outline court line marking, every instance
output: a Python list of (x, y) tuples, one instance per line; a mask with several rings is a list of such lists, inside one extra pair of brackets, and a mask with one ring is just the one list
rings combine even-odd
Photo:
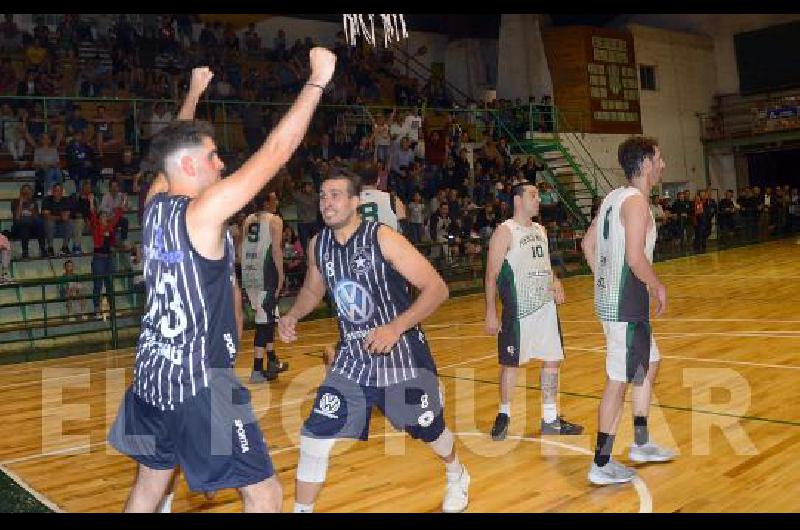
[[(653, 502), (652, 496), (646, 483), (637, 473), (632, 483), (639, 499), (639, 513), (652, 513)], [(525, 442), (532, 442), (564, 448), (584, 455), (591, 456), (593, 452), (584, 448), (561, 442), (534, 437), (529, 437), (514, 435), (508, 435), (505, 439), (514, 439)], [(392, 432), (388, 433), (378, 433), (369, 435), (370, 439), (407, 436), (405, 432)], [(488, 433), (478, 432), (454, 432), (455, 437), (482, 437), (489, 438)], [(279, 449), (270, 453), (270, 456), (276, 456), (279, 454), (299, 449), (299, 445)], [(591, 489), (595, 486), (589, 486)]]
[(65, 513), (64, 510), (45, 496), (34, 489), (18, 475), (5, 467), (4, 465), (0, 464), (0, 472), (5, 474), (19, 486), (25, 490), (39, 502), (54, 512), (59, 513)]

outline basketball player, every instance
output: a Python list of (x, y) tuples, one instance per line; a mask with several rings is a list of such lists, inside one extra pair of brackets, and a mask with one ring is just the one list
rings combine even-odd
[[(326, 290), (336, 302), (340, 335), (339, 350), (316, 395), (314, 408), (301, 429), (295, 512), (311, 512), (326, 476), (330, 451), (338, 438), (368, 440), (371, 409), (378, 406), (394, 426), (427, 443), (445, 464), (447, 485), (442, 508), (446, 512), (460, 512), (467, 507), (470, 476), (457, 457), (454, 434), (445, 427), (436, 367), (420, 323), (448, 298), (448, 287), (428, 261), (402, 236), (387, 226), (361, 219), (357, 213), (361, 188), (359, 176), (352, 174), (331, 175), (321, 184), (320, 207), (326, 227), (311, 240), (306, 279), (294, 305), (278, 323), (281, 339), (290, 342), (296, 340), (295, 324), (317, 306)], [(410, 300), (407, 281), (421, 290), (414, 303)]]
[[(277, 192), (268, 192), (261, 205), (263, 211), (249, 215), (243, 223), (241, 251), (242, 261), (242, 282), (255, 314), (256, 330), (254, 340), (254, 364), (249, 383), (261, 383), (276, 379), (279, 373), (288, 369), (288, 364), (279, 361), (274, 350), (274, 338), (275, 324), (278, 318), (278, 302), (284, 279), (283, 250), (282, 246), (283, 222), (278, 213), (278, 203)], [(265, 372), (263, 365), (265, 348), (268, 356), (268, 364)]]
[[(531, 219), (539, 213), (540, 198), (536, 185), (525, 182), (513, 186), (514, 215), (495, 230), (490, 239), (485, 284), (486, 311), (485, 324), (487, 334), (498, 335), (498, 354), (500, 366), (500, 408), (490, 434), (495, 441), (505, 440), (511, 416), (510, 406), (516, 382), (517, 368), (526, 364), (533, 358), (543, 360), (541, 372), (542, 414), (541, 425), (542, 435), (577, 435), (583, 431), (583, 427), (569, 422), (558, 415), (557, 404), (559, 369), (564, 356), (556, 304), (564, 304), (565, 296), (561, 283), (552, 271), (548, 249), (548, 240), (545, 228)], [(502, 323), (497, 320), (496, 295), (498, 291), (503, 305)]]
[[(166, 176), (168, 190), (145, 198), (143, 232), (147, 305), (137, 352), (133, 383), (126, 393), (108, 439), (112, 447), (138, 461), (137, 477), (124, 510), (131, 512), (153, 512), (164, 494), (174, 469), (180, 464), (191, 490), (200, 492), (236, 487), (242, 495), (244, 511), (280, 511), (282, 493), (252, 408), (249, 393), (240, 383), (233, 370), (238, 332), (233, 304), (233, 245), (224, 228), (226, 220), (247, 204), (290, 158), (302, 139), (335, 66), (335, 56), (327, 50), (317, 47), (310, 51), (311, 77), (295, 102), (258, 151), (238, 171), (222, 181), (222, 167), (213, 139), (214, 130), (208, 123), (180, 120), (165, 127), (152, 141), (151, 154)], [(206, 78), (204, 88), (212, 76), (210, 71), (202, 69)]]
[(356, 167), (356, 171), (361, 178), (362, 184), (362, 190), (360, 194), (360, 203), (358, 210), (362, 219), (384, 224), (396, 231), (400, 231), (400, 222), (406, 220), (406, 209), (404, 203), (395, 194), (382, 191), (377, 188), (378, 174), (378, 168), (372, 164), (364, 164)]
[(628, 482), (635, 478), (636, 472), (611, 458), (612, 448), (628, 384), (633, 383), (633, 418), (635, 441), (629, 452), (630, 459), (636, 463), (672, 461), (676, 454), (649, 441), (647, 422), (652, 388), (659, 368), (660, 354), (652, 335), (649, 319), (649, 289), (657, 299), (656, 317), (666, 310), (666, 288), (657, 276), (652, 266), (653, 252), (656, 239), (656, 226), (647, 199), (653, 186), (660, 181), (665, 164), (656, 140), (632, 136), (618, 147), (618, 159), (628, 183), (610, 192), (603, 201), (582, 243), (584, 254), (594, 276), (595, 310), (603, 325), (607, 347), (606, 368), (607, 380), (599, 408), (596, 452), (588, 476), (589, 481), (598, 485)]

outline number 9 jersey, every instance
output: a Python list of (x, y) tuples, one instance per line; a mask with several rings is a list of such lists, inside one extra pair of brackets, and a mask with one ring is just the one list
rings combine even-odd
[(200, 255), (191, 244), (186, 225), (186, 210), (191, 200), (185, 196), (170, 196), (160, 192), (144, 208), (142, 243), (146, 292), (146, 302), (137, 349), (133, 386), (134, 393), (148, 403), (163, 410), (171, 410), (210, 385), (210, 368), (233, 368), (238, 340), (233, 302), (234, 266), (234, 249), (230, 233), (226, 232), (225, 254), (220, 260), (210, 260)]

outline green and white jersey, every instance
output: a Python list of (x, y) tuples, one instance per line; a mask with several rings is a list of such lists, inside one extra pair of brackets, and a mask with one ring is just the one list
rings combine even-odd
[(370, 221), (379, 222), (388, 226), (397, 231), (399, 226), (397, 215), (395, 211), (394, 202), (391, 194), (377, 189), (368, 188), (361, 191), (360, 198), (360, 203), (358, 210), (363, 220)]
[(242, 288), (258, 291), (273, 291), (277, 285), (277, 270), (272, 258), (272, 244), (270, 222), (273, 214), (265, 212), (257, 214), (251, 214), (244, 220), (241, 248)]
[[(597, 215), (596, 235), (595, 290), (595, 311), (600, 321), (619, 322), (636, 322), (649, 320), (649, 295), (646, 285), (634, 275), (626, 261), (625, 252), (626, 238), (625, 229), (621, 222), (620, 215), (623, 202), (631, 196), (643, 194), (635, 187), (622, 187), (614, 190), (605, 197)], [(650, 220), (646, 236), (644, 252), (648, 260), (652, 265), (656, 234), (656, 226), (652, 214), (648, 208)]]
[(553, 301), (552, 286), (552, 273), (546, 232), (543, 226), (535, 222), (529, 227), (522, 226), (512, 218), (502, 223), (512, 233), (512, 241), (501, 268), (497, 281), (498, 292), (503, 305), (503, 318), (514, 318), (521, 319), (533, 313), (549, 302)]

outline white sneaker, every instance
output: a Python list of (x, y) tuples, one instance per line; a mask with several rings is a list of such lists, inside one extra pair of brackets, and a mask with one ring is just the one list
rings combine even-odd
[(629, 482), (635, 478), (636, 472), (634, 469), (627, 467), (612, 459), (611, 458), (605, 466), (600, 467), (593, 461), (588, 476), (588, 480), (595, 485), (605, 485), (623, 483)]
[(447, 484), (442, 509), (446, 513), (457, 513), (462, 512), (467, 508), (468, 502), (468, 490), (470, 482), (470, 476), (467, 471), (465, 466), (462, 465), (462, 472), (459, 478), (455, 481), (448, 481)]
[(629, 457), (632, 461), (640, 463), (649, 462), (665, 462), (673, 460), (676, 456), (675, 451), (665, 448), (663, 448), (652, 442), (648, 442), (647, 444), (640, 446), (634, 444), (630, 448)]

